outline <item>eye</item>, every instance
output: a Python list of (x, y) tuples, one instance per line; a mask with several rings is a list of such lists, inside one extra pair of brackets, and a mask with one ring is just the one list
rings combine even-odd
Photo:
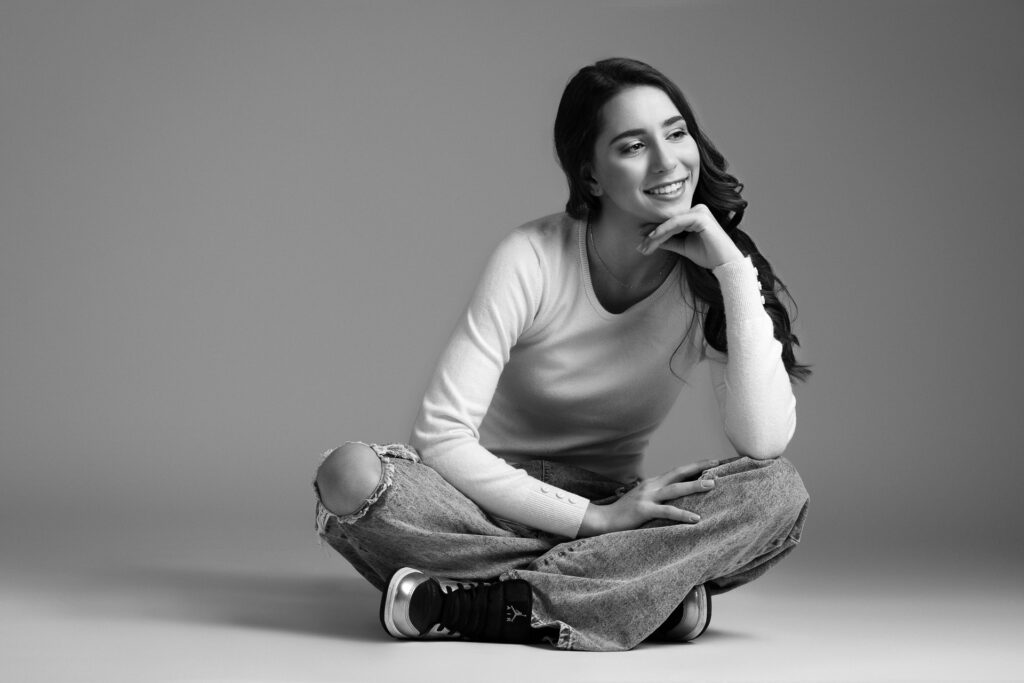
[(640, 152), (643, 148), (645, 146), (643, 142), (639, 141), (635, 141), (621, 148), (620, 152), (624, 155), (634, 155)]
[(679, 129), (675, 129), (669, 133), (668, 138), (669, 140), (676, 141), (680, 140), (687, 136), (688, 134), (686, 130), (681, 128), (677, 128)]

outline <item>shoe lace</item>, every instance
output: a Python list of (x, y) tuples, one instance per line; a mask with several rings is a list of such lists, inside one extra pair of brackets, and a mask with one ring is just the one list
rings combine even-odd
[(440, 617), (435, 629), (445, 629), (451, 633), (470, 638), (492, 635), (496, 624), (500, 624), (500, 616), (503, 605), (501, 586), (497, 583), (468, 584), (459, 582), (447, 582), (442, 587), (442, 605)]

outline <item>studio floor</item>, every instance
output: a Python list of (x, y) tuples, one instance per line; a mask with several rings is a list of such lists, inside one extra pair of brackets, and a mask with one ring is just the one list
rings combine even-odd
[(561, 652), (543, 648), (456, 642), (398, 642), (384, 635), (377, 620), (378, 593), (311, 538), (291, 538), (271, 552), (247, 539), (181, 544), (186, 535), (166, 533), (158, 544), (127, 532), (85, 542), (80, 534), (47, 542), (7, 529), (0, 567), (0, 680), (22, 683), (72, 681), (349, 681), (418, 683), (472, 681), (940, 681), (1024, 680), (1024, 657), (1019, 646), (1024, 627), (1024, 591), (1010, 569), (977, 573), (963, 566), (941, 569), (907, 560), (883, 568), (824, 559), (822, 553), (796, 553), (773, 573), (746, 587), (715, 599), (712, 627), (698, 642), (686, 645), (649, 645), (624, 653)]

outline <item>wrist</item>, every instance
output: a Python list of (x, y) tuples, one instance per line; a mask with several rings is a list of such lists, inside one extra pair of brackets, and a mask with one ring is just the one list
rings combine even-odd
[(606, 532), (607, 523), (606, 518), (606, 507), (589, 502), (576, 537), (581, 538), (600, 535)]
[(729, 239), (729, 244), (718, 251), (716, 260), (717, 264), (710, 269), (713, 270), (724, 265), (740, 261), (742, 261), (745, 257), (738, 247)]

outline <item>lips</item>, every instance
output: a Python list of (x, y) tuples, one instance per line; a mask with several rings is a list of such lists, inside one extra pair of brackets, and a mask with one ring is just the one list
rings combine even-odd
[(653, 196), (663, 196), (674, 195), (681, 191), (687, 178), (665, 182), (644, 190), (644, 193)]

